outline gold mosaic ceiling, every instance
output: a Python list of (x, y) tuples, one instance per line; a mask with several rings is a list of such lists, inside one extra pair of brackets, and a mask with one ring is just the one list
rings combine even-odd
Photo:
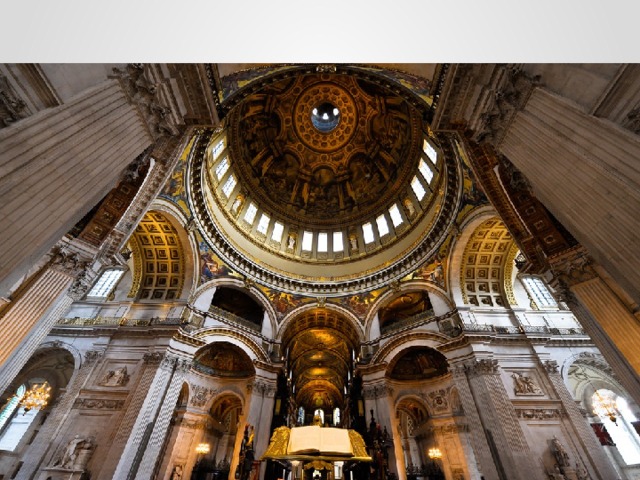
[[(267, 86), (247, 97), (229, 116), (229, 139), (231, 152), (242, 184), (250, 187), (252, 194), (264, 208), (278, 213), (292, 222), (309, 227), (335, 227), (337, 218), (342, 224), (358, 221), (386, 208), (399, 188), (406, 186), (415, 172), (422, 145), (422, 115), (403, 99), (377, 85), (351, 76), (336, 74), (308, 74), (282, 80)], [(334, 123), (324, 129), (316, 123), (323, 120), (313, 110), (330, 107), (325, 121)]]

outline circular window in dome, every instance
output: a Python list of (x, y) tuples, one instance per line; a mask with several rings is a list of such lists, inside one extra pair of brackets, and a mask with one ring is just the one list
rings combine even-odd
[(325, 102), (312, 109), (311, 118), (313, 124), (316, 129), (323, 133), (328, 133), (336, 128), (340, 121), (340, 112), (338, 108), (329, 102)]

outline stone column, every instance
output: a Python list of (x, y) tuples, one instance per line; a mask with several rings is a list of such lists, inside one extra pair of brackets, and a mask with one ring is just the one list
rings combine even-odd
[(143, 119), (117, 80), (110, 80), (87, 90), (63, 105), (39, 112), (0, 131), (0, 193), (4, 200), (0, 206), (1, 227), (0, 232), (0, 291), (3, 296), (27, 271), (37, 258), (41, 257), (81, 219), (115, 184), (124, 168), (149, 146), (153, 140)]
[(60, 314), (64, 314), (74, 300), (65, 294), (73, 283), (79, 290), (81, 285), (79, 280), (74, 284), (74, 278), (81, 275), (88, 262), (76, 253), (55, 248), (47, 264), (38, 272), (15, 294), (15, 298), (6, 306), (0, 317), (0, 324), (2, 328), (2, 340), (3, 346), (0, 350), (0, 392), (5, 390), (33, 354), (58, 319)]
[(582, 447), (590, 462), (586, 467), (592, 479), (600, 479), (604, 480), (616, 478), (617, 474), (598, 441), (592, 429), (586, 420), (581, 414), (575, 402), (567, 388), (559, 372), (559, 368), (557, 362), (546, 360), (542, 364), (557, 396), (561, 401), (570, 422), (578, 435), (572, 436), (573, 441)]
[(478, 466), (480, 471), (487, 480), (497, 480), (501, 478), (493, 458), (492, 450), (489, 444), (484, 430), (484, 426), (473, 394), (471, 390), (467, 373), (467, 369), (464, 363), (451, 364), (451, 369), (454, 383), (458, 390), (463, 409), (467, 422), (470, 437)]
[(149, 352), (144, 355), (142, 360), (143, 364), (142, 371), (140, 375), (140, 379), (135, 389), (130, 395), (131, 397), (124, 413), (118, 429), (111, 444), (111, 447), (105, 457), (106, 459), (99, 472), (95, 472), (99, 478), (114, 478), (114, 471), (117, 466), (128, 438), (131, 434), (133, 428), (145, 400), (149, 393), (158, 368), (163, 358), (163, 353), (157, 352)]
[(640, 169), (637, 160), (640, 156), (640, 141), (637, 135), (609, 121), (592, 116), (573, 103), (542, 88), (535, 88), (522, 109), (514, 117), (498, 149), (522, 172), (529, 181), (536, 196), (589, 252), (589, 254), (640, 304), (640, 258), (637, 253), (640, 240)]
[(189, 362), (184, 359), (180, 358), (175, 355), (167, 354), (157, 370), (138, 415), (113, 476), (114, 479), (135, 479), (150, 478), (154, 473), (155, 463), (172, 412), (175, 407), (182, 383), (182, 378)]
[[(259, 459), (268, 447), (270, 439), (270, 428), (273, 415), (273, 411), (276, 391), (276, 380), (263, 377), (257, 377), (248, 389), (251, 394), (249, 400), (248, 411), (245, 422), (241, 424), (242, 430), (239, 429), (236, 438), (236, 445), (230, 473), (230, 479), (238, 467), (239, 453), (239, 448), (241, 444), (244, 431), (244, 425), (250, 425), (254, 427), (254, 439), (253, 444), (255, 459)], [(260, 472), (260, 478), (263, 478), (266, 468), (266, 461), (261, 465)]]
[(560, 300), (566, 303), (616, 373), (624, 387), (637, 403), (640, 403), (640, 351), (637, 346), (640, 345), (640, 327), (636, 318), (598, 274), (593, 261), (583, 248), (578, 247), (573, 250), (548, 260), (555, 275), (553, 286)]
[[(468, 362), (465, 367), (470, 392), (474, 403), (481, 407), (478, 411), (488, 446), (495, 463), (497, 478), (502, 480), (529, 479), (543, 479), (543, 473), (540, 468), (531, 457), (531, 453), (513, 406), (499, 375), (497, 359), (481, 359)], [(468, 399), (463, 398), (468, 394), (459, 389), (462, 402), (466, 413)], [(484, 464), (487, 460), (485, 451), (482, 460), (483, 473), (490, 479), (489, 472), (484, 472)]]
[(32, 479), (39, 468), (46, 466), (52, 461), (55, 449), (59, 444), (55, 440), (74, 404), (76, 398), (95, 368), (98, 359), (102, 358), (103, 352), (93, 350), (85, 352), (85, 358), (82, 364), (74, 373), (67, 386), (63, 395), (57, 400), (45, 422), (32, 444), (28, 448), (23, 457), (23, 465), (16, 476), (16, 480), (25, 480)]

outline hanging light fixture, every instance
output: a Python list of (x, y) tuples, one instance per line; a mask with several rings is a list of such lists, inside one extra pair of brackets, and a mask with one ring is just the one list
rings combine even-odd
[(442, 453), (440, 449), (436, 447), (435, 447), (428, 449), (428, 455), (430, 459), (434, 460), (438, 460), (442, 459)]
[(594, 394), (595, 398), (594, 398), (592, 403), (593, 409), (593, 413), (601, 417), (608, 417), (613, 423), (617, 425), (617, 421), (616, 412), (617, 411), (616, 402), (613, 392), (609, 395), (607, 390), (605, 391), (605, 395), (601, 395), (600, 390), (596, 390)]
[(617, 408), (615, 394), (608, 390), (603, 390), (604, 394), (600, 393), (602, 389), (597, 389), (590, 383), (590, 378), (582, 364), (577, 363), (575, 364), (579, 369), (587, 383), (594, 389), (594, 394), (592, 397), (592, 412), (596, 415), (602, 418), (605, 417), (609, 418), (613, 423), (617, 425), (617, 414), (616, 416)]
[(210, 445), (207, 443), (199, 443), (196, 447), (195, 452), (201, 455), (205, 455), (209, 453), (210, 451)]
[(29, 411), (33, 409), (42, 410), (49, 403), (51, 388), (46, 380), (43, 384), (34, 384), (24, 395), (20, 400), (19, 405), (24, 408), (23, 416)]

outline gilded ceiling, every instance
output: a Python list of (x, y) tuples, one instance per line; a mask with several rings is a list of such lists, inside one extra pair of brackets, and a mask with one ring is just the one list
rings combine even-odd
[[(332, 227), (337, 221), (348, 223), (384, 209), (398, 189), (407, 184), (416, 167), (422, 144), (422, 122), (420, 112), (399, 97), (374, 84), (345, 75), (329, 74), (309, 74), (283, 80), (270, 85), (247, 97), (229, 116), (229, 133), (231, 156), (236, 161), (241, 183), (250, 187), (253, 196), (268, 210), (277, 212), (292, 222), (310, 227)], [(334, 108), (336, 125), (328, 132), (314, 123), (314, 110), (327, 104)]]

